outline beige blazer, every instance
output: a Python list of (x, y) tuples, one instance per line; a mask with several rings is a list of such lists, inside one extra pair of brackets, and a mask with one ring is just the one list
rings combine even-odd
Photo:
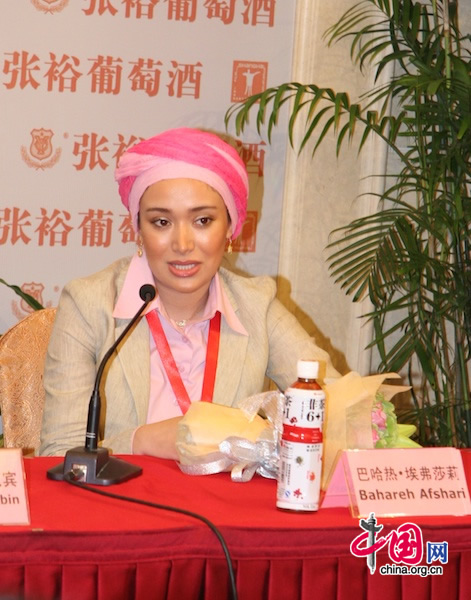
[[(126, 257), (91, 276), (70, 282), (62, 292), (45, 364), (44, 382), (46, 393), (40, 451), (41, 455), (62, 455), (70, 448), (84, 445), (88, 406), (97, 368), (104, 355), (130, 321), (112, 318), (112, 312), (122, 287), (130, 259)], [(245, 278), (220, 268), (221, 281), (238, 317), (249, 335), (245, 336), (231, 330), (223, 318), (221, 324), (220, 343), (213, 402), (230, 406), (236, 405), (238, 400), (262, 391), (266, 375), (282, 390), (295, 380), (297, 358), (315, 358), (327, 364), (327, 376), (338, 376), (327, 353), (320, 349), (294, 318), (275, 297), (276, 289), (274, 281), (268, 277)], [(136, 427), (146, 422), (150, 388), (150, 369), (149, 332), (146, 320), (141, 319), (114, 356), (105, 374), (100, 425), (101, 444), (116, 453), (131, 453), (132, 434)]]

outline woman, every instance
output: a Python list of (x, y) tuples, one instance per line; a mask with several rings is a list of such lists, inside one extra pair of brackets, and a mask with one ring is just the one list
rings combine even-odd
[(338, 376), (328, 357), (275, 297), (275, 284), (270, 277), (243, 278), (220, 267), (226, 246), (240, 233), (246, 214), (248, 180), (246, 168), (235, 150), (215, 135), (193, 129), (182, 128), (168, 131), (137, 144), (121, 157), (116, 173), (121, 199), (130, 213), (138, 238), (138, 250), (134, 257), (120, 260), (95, 275), (70, 282), (63, 290), (47, 355), (44, 380), (46, 392), (40, 455), (63, 454), (70, 448), (83, 445), (90, 396), (98, 364), (142, 303), (138, 292), (141, 285), (152, 282), (158, 294), (112, 361), (106, 376), (100, 427), (101, 443), (116, 453), (148, 454), (165, 458), (177, 458), (175, 440), (178, 423), (190, 403), (201, 399), (232, 406), (240, 399), (261, 391), (268, 375), (282, 390), (295, 379), (297, 358), (316, 358), (327, 363), (327, 376)]

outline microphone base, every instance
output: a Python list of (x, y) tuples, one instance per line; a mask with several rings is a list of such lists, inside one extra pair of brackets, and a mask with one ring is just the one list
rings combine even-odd
[(55, 480), (64, 480), (69, 473), (75, 480), (85, 483), (107, 486), (123, 482), (129, 479), (139, 476), (142, 472), (142, 468), (118, 458), (110, 456), (107, 448), (99, 448), (96, 450), (89, 450), (84, 447), (76, 447), (66, 452), (64, 462), (52, 468), (47, 471), (47, 478)]

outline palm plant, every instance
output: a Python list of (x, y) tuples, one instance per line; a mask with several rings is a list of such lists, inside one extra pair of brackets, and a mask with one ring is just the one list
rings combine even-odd
[[(357, 141), (360, 152), (371, 135), (379, 136), (395, 159), (384, 175), (384, 192), (378, 195), (378, 207), (376, 213), (362, 217), (335, 231), (330, 245), (329, 265), (334, 278), (356, 302), (368, 295), (373, 309), (365, 317), (374, 321), (374, 338), (372, 342), (379, 354), (378, 371), (407, 371), (413, 385), (412, 406), (422, 444), (471, 447), (470, 373), (471, 331), (471, 252), (470, 248), (471, 188), (471, 36), (460, 34), (457, 0), (362, 0), (345, 13), (326, 33), (329, 44), (347, 37), (351, 38), (351, 58), (360, 68), (373, 67), (375, 86), (353, 104), (347, 94), (311, 84), (287, 83), (267, 90), (231, 107), (226, 115), (226, 124), (234, 119), (238, 133), (247, 125), (252, 110), (256, 108), (256, 122), (259, 133), (265, 126), (269, 140), (283, 106), (290, 110), (288, 125), (290, 140), (294, 145), (295, 123), (304, 118), (304, 133), (299, 147), (301, 151), (310, 141), (315, 153), (329, 132), (335, 135), (337, 155), (345, 142)], [(379, 83), (386, 69), (392, 69), (393, 75), (384, 83)]]

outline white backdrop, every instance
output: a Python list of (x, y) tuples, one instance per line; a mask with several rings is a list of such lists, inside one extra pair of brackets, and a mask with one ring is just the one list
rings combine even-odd
[[(296, 1), (256, 0), (19, 0), (2, 3), (1, 34), (0, 138), (2, 174), (0, 192), (0, 277), (36, 296), (45, 306), (56, 305), (61, 289), (68, 280), (97, 271), (119, 257), (135, 252), (134, 238), (112, 174), (121, 152), (134, 143), (170, 127), (193, 126), (224, 133), (223, 115), (231, 103), (265, 87), (290, 80)], [(253, 128), (233, 141), (249, 167), (251, 191), (248, 222), (231, 259), (234, 268), (248, 273), (277, 275), (286, 141), (285, 128), (280, 126), (271, 145), (263, 143)], [(0, 334), (30, 311), (10, 289), (0, 285)]]

